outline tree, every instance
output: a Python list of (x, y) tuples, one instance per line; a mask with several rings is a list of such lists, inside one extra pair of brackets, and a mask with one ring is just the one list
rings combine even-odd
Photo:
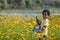
[(20, 3), (21, 5), (20, 6), (21, 8), (25, 8), (25, 0), (21, 0)]
[(3, 0), (4, 2), (4, 7), (6, 10), (7, 6), (7, 0)]

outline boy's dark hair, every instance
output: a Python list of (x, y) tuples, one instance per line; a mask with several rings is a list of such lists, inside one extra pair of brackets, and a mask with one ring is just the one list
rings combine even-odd
[(42, 14), (43, 16), (45, 12), (47, 12), (49, 17), (50, 15), (50, 11), (46, 9), (44, 10), (43, 10)]

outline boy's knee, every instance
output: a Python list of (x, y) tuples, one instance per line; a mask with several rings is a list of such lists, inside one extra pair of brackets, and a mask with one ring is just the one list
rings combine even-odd
[(44, 35), (43, 35), (44, 38), (48, 36)]

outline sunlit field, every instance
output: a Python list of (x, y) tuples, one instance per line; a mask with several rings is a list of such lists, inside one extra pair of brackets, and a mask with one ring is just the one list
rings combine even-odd
[[(34, 16), (6, 16), (2, 15), (4, 16), (0, 16), (0, 40), (38, 40), (39, 36), (40, 37), (43, 37), (38, 35), (40, 34), (36, 33), (35, 33), (32, 31), (35, 24), (36, 24), (36, 20)], [(60, 40), (60, 16), (58, 15), (51, 15), (49, 18), (49, 27), (48, 36), (48, 40)], [(41, 21), (42, 17), (42, 16), (38, 16), (38, 17)]]

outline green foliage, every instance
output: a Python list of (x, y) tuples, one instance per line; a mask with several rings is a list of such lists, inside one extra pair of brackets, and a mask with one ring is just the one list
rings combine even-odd
[(0, 0), (0, 9), (25, 9), (23, 8), (29, 9), (27, 8), (33, 9), (37, 8), (38, 10), (40, 8), (44, 8), (48, 6), (49, 7), (56, 7), (56, 8), (60, 7), (60, 1), (59, 0), (55, 1), (57, 0)]

